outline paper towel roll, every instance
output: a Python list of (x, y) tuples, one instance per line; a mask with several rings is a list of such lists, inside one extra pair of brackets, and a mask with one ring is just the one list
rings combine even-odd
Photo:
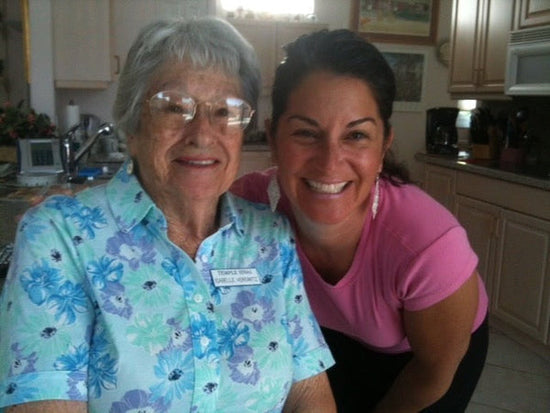
[(79, 106), (75, 105), (73, 101), (70, 101), (68, 105), (65, 108), (65, 131), (67, 131), (73, 126), (79, 123), (80, 123), (80, 113)]

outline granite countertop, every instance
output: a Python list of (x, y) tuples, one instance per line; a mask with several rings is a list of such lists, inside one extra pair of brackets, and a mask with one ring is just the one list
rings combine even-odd
[(483, 160), (461, 159), (453, 156), (429, 154), (420, 152), (415, 154), (415, 159), (421, 162), (442, 166), (461, 171), (477, 174), (514, 183), (520, 184), (550, 191), (550, 175), (544, 176), (539, 176), (526, 173), (510, 171), (500, 169), (496, 160)]

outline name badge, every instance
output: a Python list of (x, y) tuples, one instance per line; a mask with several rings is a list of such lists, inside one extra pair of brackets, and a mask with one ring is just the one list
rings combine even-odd
[(261, 284), (259, 274), (255, 268), (245, 268), (241, 269), (229, 269), (211, 270), (211, 275), (215, 286), (218, 287), (243, 286), (248, 285), (257, 285)]

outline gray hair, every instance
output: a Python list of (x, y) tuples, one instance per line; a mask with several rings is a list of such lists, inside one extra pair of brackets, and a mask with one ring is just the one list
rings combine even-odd
[(157, 70), (165, 63), (171, 60), (188, 61), (196, 68), (207, 68), (214, 67), (223, 70), (227, 75), (238, 77), (240, 81), (245, 100), (256, 110), (260, 87), (260, 72), (258, 60), (254, 49), (234, 27), (224, 20), (212, 17), (187, 20), (162, 20), (151, 23), (141, 30), (130, 49), (123, 69), (119, 78), (119, 84), (113, 110), (113, 116), (119, 132), (124, 138), (139, 131), (141, 106), (151, 81)]

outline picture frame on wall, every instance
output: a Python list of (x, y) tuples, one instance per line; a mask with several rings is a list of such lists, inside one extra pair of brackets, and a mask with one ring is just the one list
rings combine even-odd
[(424, 105), (426, 77), (427, 53), (422, 51), (412, 51), (404, 49), (394, 48), (385, 50), (379, 49), (394, 72), (396, 83), (396, 97), (394, 103), (394, 111), (424, 111)]
[(355, 31), (363, 35), (371, 42), (384, 42), (427, 45), (432, 45), (436, 42), (439, 5), (439, 0), (353, 0), (351, 22), (350, 27)]

